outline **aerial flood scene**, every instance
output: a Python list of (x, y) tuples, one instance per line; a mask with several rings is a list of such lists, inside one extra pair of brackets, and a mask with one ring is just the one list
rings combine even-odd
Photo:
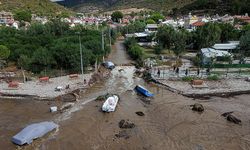
[(0, 150), (154, 150), (250, 150), (250, 144), (250, 0), (163, 0), (159, 1), (149, 0), (132, 1), (126, 0), (0, 0)]

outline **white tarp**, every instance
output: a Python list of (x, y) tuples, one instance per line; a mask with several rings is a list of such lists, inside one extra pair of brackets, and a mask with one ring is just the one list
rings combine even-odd
[(114, 96), (109, 97), (104, 103), (102, 107), (102, 110), (105, 112), (111, 112), (115, 111), (115, 109), (119, 99), (117, 95), (112, 95)]
[(208, 58), (220, 57), (231, 56), (233, 55), (226, 51), (217, 50), (210, 48), (203, 48), (202, 50), (201, 48), (202, 55)]
[(43, 136), (47, 133), (53, 130), (59, 126), (53, 122), (42, 122), (40, 123), (36, 123), (29, 125), (26, 127), (21, 131), (19, 133), (12, 137), (12, 142), (19, 145), (23, 145), (27, 143), (28, 144), (32, 143), (33, 139), (36, 139)]

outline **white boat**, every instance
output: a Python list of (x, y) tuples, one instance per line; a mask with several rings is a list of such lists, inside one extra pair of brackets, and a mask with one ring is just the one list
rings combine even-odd
[(106, 101), (104, 103), (102, 107), (102, 111), (107, 112), (111, 112), (115, 111), (115, 109), (117, 105), (119, 98), (117, 95), (113, 95), (113, 96), (108, 97)]

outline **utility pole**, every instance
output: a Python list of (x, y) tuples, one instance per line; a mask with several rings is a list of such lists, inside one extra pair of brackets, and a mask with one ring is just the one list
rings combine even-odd
[(110, 50), (112, 45), (111, 36), (111, 28), (109, 26), (109, 38)]
[(83, 62), (82, 53), (82, 49), (81, 40), (80, 33), (78, 33), (79, 37), (79, 40), (80, 50), (81, 64), (81, 72), (83, 76)]
[[(104, 33), (102, 29), (102, 51), (104, 52)], [(104, 57), (105, 53), (104, 53), (103, 58), (103, 63), (104, 61)]]

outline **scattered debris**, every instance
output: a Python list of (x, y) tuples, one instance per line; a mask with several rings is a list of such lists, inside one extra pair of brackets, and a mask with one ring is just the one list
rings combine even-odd
[(222, 114), (223, 117), (227, 117), (225, 118), (230, 122), (232, 122), (236, 124), (241, 124), (241, 120), (232, 115), (233, 111), (229, 112), (227, 112)]
[(128, 120), (126, 122), (124, 119), (119, 122), (119, 127), (122, 128), (126, 129), (130, 128), (134, 128), (135, 126), (136, 125)]
[(60, 109), (60, 111), (61, 113), (72, 107), (73, 107), (74, 103), (70, 103), (63, 105)]
[(117, 71), (121, 72), (124, 72), (124, 69), (120, 69)]
[(121, 130), (123, 131), (119, 131), (119, 133), (114, 135), (118, 138), (123, 138), (127, 139), (131, 137), (129, 136), (126, 130)]
[(233, 112), (232, 110), (231, 112), (227, 112), (222, 114), (221, 116), (226, 117), (230, 114), (234, 113)]
[(105, 101), (108, 97), (113, 96), (111, 94), (107, 93), (107, 94), (99, 96), (94, 100), (98, 101)]
[(202, 105), (198, 103), (193, 104), (195, 105), (190, 105), (190, 108), (191, 106), (193, 111), (202, 112), (204, 111), (204, 109), (203, 105)]
[(227, 120), (236, 124), (240, 124), (241, 122), (242, 121), (231, 114), (230, 113), (227, 117)]
[(143, 112), (139, 111), (135, 113), (139, 116), (144, 116), (145, 114)]
[(62, 86), (58, 86), (55, 88), (56, 89), (54, 90), (59, 92), (63, 90), (63, 87)]
[(52, 106), (54, 107), (50, 107), (50, 112), (53, 112), (51, 113), (56, 112), (57, 112), (57, 106)]

